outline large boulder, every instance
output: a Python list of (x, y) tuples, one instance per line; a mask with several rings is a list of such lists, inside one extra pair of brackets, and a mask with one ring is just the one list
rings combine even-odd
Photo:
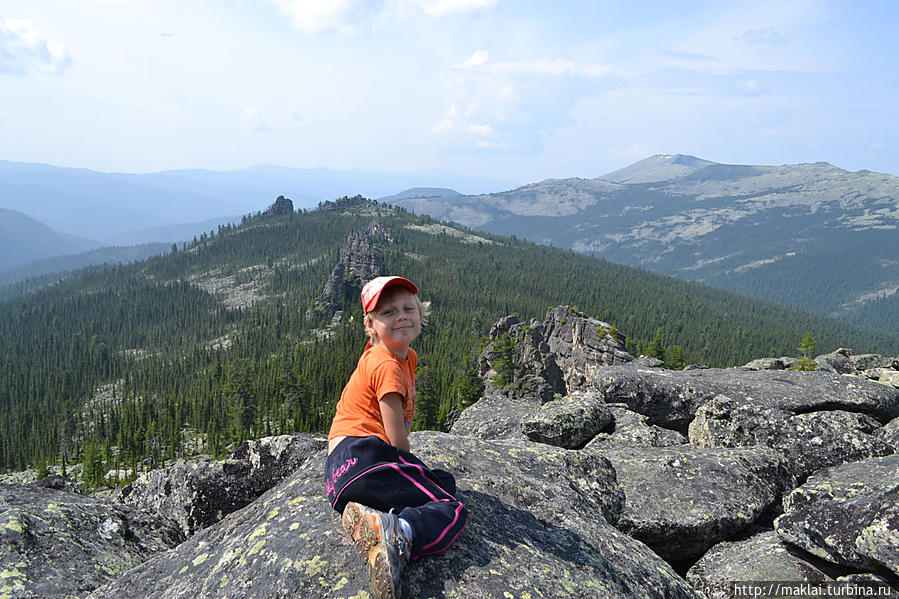
[(881, 427), (879, 423), (868, 415), (838, 410), (794, 414), (777, 408), (761, 406), (723, 396), (718, 396), (699, 408), (689, 428), (690, 444), (699, 447), (731, 447), (761, 445), (778, 450), (788, 458), (788, 466), (796, 478), (801, 480), (821, 468), (893, 453), (893, 448), (885, 441), (871, 434)]
[[(671, 568), (638, 542), (622, 534), (597, 515), (610, 507), (608, 494), (615, 495), (614, 474), (605, 461), (566, 450), (514, 441), (494, 442), (429, 432), (412, 434), (412, 450), (432, 466), (452, 469), (457, 477), (459, 495), (471, 513), (468, 526), (448, 552), (412, 563), (403, 575), (406, 597), (500, 597), (507, 596), (691, 598), (699, 597)], [(357, 596), (367, 585), (364, 567), (325, 498), (322, 480), (325, 452), (319, 450), (291, 476), (250, 505), (202, 531), (170, 553), (142, 565), (91, 595), (95, 599), (116, 598), (235, 597), (276, 598)]]
[(467, 408), (457, 417), (450, 430), (454, 435), (469, 436), (485, 439), (512, 439), (523, 440), (527, 438), (521, 427), (522, 421), (530, 415), (541, 406), (541, 400), (535, 396), (515, 397), (509, 397), (498, 394), (491, 394), (483, 397)]
[(294, 434), (249, 441), (239, 447), (224, 461), (187, 462), (180, 459), (175, 465), (143, 474), (121, 491), (119, 498), (122, 503), (146, 508), (177, 522), (185, 535), (190, 535), (220, 520), (226, 515), (249, 504), (296, 469), (312, 453), (323, 448), (327, 444), (323, 436), (306, 434)]
[(648, 416), (652, 424), (685, 431), (699, 407), (721, 394), (740, 402), (768, 409), (773, 408), (795, 414), (819, 410), (843, 410), (868, 414), (882, 423), (899, 416), (899, 390), (861, 378), (820, 371), (811, 372), (728, 369), (701, 369), (685, 371), (673, 371), (624, 365), (604, 368), (593, 377), (593, 383), (607, 403), (626, 403), (630, 409)]
[(608, 366), (630, 362), (634, 359), (626, 350), (623, 340), (613, 333), (611, 325), (590, 317), (570, 307), (563, 306), (549, 309), (543, 323), (535, 320), (523, 324), (514, 316), (505, 317), (496, 323), (490, 331), (487, 344), (478, 361), (479, 370), (489, 390), (499, 391), (512, 396), (532, 395), (549, 402), (555, 395), (590, 388), (590, 380), (597, 371)]
[(545, 404), (522, 421), (522, 430), (531, 441), (548, 444), (569, 449), (580, 449), (612, 422), (612, 414), (596, 392), (574, 392), (564, 397), (556, 399)]
[(732, 542), (726, 541), (712, 547), (687, 573), (687, 579), (695, 589), (703, 591), (708, 599), (730, 599), (734, 597), (733, 586), (735, 581), (750, 582), (781, 581), (800, 582), (825, 582), (833, 579), (801, 556), (799, 551), (783, 542), (775, 532), (768, 530), (756, 534), (746, 539)]
[(0, 484), (0, 597), (84, 597), (96, 588), (112, 580), (151, 557), (174, 547), (184, 539), (175, 523), (147, 511), (115, 504), (72, 492), (36, 486)]
[(696, 559), (715, 543), (732, 538), (752, 525), (779, 502), (783, 492), (792, 488), (792, 479), (782, 456), (764, 448), (697, 449), (687, 446), (674, 447), (649, 447), (598, 449), (596, 453), (610, 459), (626, 497), (624, 510), (617, 524), (618, 528), (649, 546), (659, 555), (671, 563), (681, 563)]
[(822, 470), (810, 476), (807, 482), (784, 497), (784, 514), (775, 521), (775, 530), (782, 539), (826, 560), (871, 572), (885, 572), (894, 577), (899, 574), (899, 460), (899, 455), (881, 456)]

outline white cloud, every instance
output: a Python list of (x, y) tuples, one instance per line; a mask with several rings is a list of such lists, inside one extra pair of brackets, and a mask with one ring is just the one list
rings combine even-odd
[(241, 114), (241, 125), (243, 130), (248, 132), (257, 133), (272, 131), (274, 127), (274, 123), (255, 107), (245, 107)]
[(413, 4), (420, 8), (424, 13), (430, 16), (437, 17), (446, 16), (455, 13), (461, 13), (495, 8), (499, 0), (408, 0)]
[(424, 136), (426, 140), (435, 142), (447, 146), (462, 148), (500, 149), (505, 146), (498, 139), (497, 133), (491, 125), (480, 123), (473, 123), (469, 121), (469, 115), (460, 115), (457, 106), (453, 104), (441, 122), (436, 125)]
[(488, 52), (483, 50), (477, 50), (470, 57), (455, 68), (470, 70), (479, 69), (491, 73), (513, 75), (560, 76), (574, 76), (592, 78), (598, 78), (613, 74), (617, 75), (621, 72), (608, 65), (594, 62), (576, 62), (560, 59), (515, 60), (509, 61), (490, 62)]
[(458, 68), (469, 69), (485, 64), (489, 59), (489, 52), (482, 50), (478, 50), (473, 53), (472, 56), (460, 65), (458, 65)]
[(382, 2), (376, 0), (265, 0), (280, 10), (284, 14), (291, 18), (297, 28), (308, 33), (317, 33), (322, 31), (335, 30), (342, 33), (348, 33), (354, 30), (358, 25), (371, 19), (380, 11)]
[(5, 20), (0, 17), (0, 73), (19, 75), (25, 75), (32, 71), (54, 74), (62, 74), (71, 66), (72, 60), (60, 42), (45, 39), (43, 35), (35, 29), (29, 20)]

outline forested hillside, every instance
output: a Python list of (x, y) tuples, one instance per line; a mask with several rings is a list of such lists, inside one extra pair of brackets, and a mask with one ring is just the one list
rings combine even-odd
[(325, 204), (315, 211), (246, 217), (239, 227), (225, 226), (165, 255), (131, 265), (89, 268), (61, 282), (0, 303), (0, 467), (13, 471), (39, 462), (85, 462), (87, 479), (96, 482), (107, 469), (127, 469), (130, 475), (171, 458), (198, 452), (219, 454), (239, 440), (294, 431), (325, 431), (341, 389), (365, 344), (358, 295), (365, 273), (356, 270), (361, 247), (365, 265), (380, 274), (402, 274), (419, 283), (423, 298), (433, 302), (433, 314), (416, 346), (420, 356), (416, 428), (438, 428), (451, 408), (478, 391), (469, 365), (481, 339), (499, 317), (514, 312), (524, 319), (543, 317), (548, 306), (568, 304), (617, 326), (634, 352), (659, 334), (665, 345), (682, 347), (687, 362), (734, 366), (760, 356), (793, 355), (804, 332), (811, 331), (823, 352), (846, 345), (860, 352), (899, 353), (899, 338), (564, 250), (447, 226), (431, 219), (357, 198)]

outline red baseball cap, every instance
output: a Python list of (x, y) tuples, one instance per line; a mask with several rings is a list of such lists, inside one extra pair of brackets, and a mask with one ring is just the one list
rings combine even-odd
[(413, 282), (405, 278), (397, 276), (382, 276), (371, 280), (362, 289), (361, 296), (363, 311), (366, 314), (372, 311), (376, 308), (378, 301), (383, 290), (387, 287), (393, 285), (401, 285), (405, 287), (413, 294), (417, 294), (419, 290)]

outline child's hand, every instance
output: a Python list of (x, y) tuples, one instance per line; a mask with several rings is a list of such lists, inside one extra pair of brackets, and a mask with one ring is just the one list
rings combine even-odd
[(393, 392), (385, 395), (379, 402), (381, 415), (384, 425), (385, 431), (392, 445), (405, 451), (409, 451), (409, 444), (404, 422), (403, 405), (403, 396), (399, 393)]

